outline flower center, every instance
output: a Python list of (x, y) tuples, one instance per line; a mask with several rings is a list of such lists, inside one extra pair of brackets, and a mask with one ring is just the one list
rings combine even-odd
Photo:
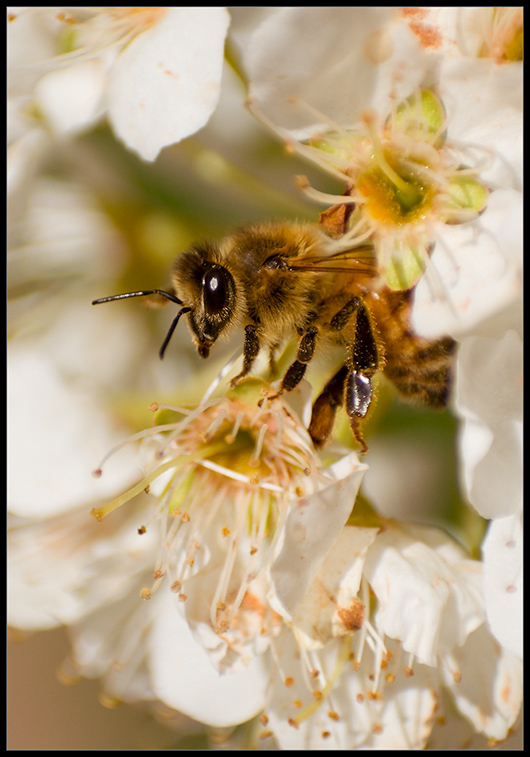
[(155, 405), (151, 408), (157, 412), (157, 425), (136, 435), (131, 440), (143, 439), (143, 452), (148, 461), (146, 475), (136, 486), (105, 505), (91, 512), (98, 521), (145, 490), (156, 497), (150, 518), (138, 529), (141, 535), (157, 521), (163, 537), (154, 573), (155, 583), (141, 595), (148, 599), (164, 578), (183, 602), (186, 598), (186, 582), (197, 575), (210, 561), (217, 565), (218, 583), (211, 595), (208, 620), (217, 633), (227, 632), (255, 578), (264, 572), (270, 561), (285, 518), (292, 503), (311, 491), (319, 474), (320, 462), (305, 431), (277, 398), (258, 407), (258, 399), (269, 386), (257, 379), (248, 379), (223, 398), (209, 400), (194, 410)]
[(396, 290), (408, 289), (416, 283), (424, 272), (437, 235), (436, 223), (456, 224), (471, 221), (486, 207), (489, 191), (454, 147), (447, 142), (447, 123), (442, 102), (432, 90), (424, 89), (418, 91), (396, 107), (381, 127), (375, 113), (365, 112), (360, 130), (348, 131), (330, 123), (330, 132), (314, 136), (308, 145), (296, 145), (300, 152), (319, 164), (345, 183), (347, 189), (344, 195), (334, 197), (317, 191), (302, 180), (299, 184), (311, 198), (327, 205), (334, 200), (337, 205), (351, 206), (344, 232), (336, 244), (344, 250), (371, 245), (376, 255), (380, 272), (389, 287)]
[(360, 175), (357, 181), (357, 189), (367, 201), (365, 209), (372, 217), (377, 222), (398, 227), (408, 223), (414, 223), (422, 220), (429, 211), (434, 193), (433, 188), (419, 181), (393, 157), (390, 151), (384, 150), (374, 156), (376, 162)]

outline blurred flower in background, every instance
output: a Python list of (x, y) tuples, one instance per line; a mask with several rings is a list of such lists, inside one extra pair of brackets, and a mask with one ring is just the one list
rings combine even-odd
[[(141, 702), (153, 716), (174, 720), (143, 747), (214, 748), (220, 740), (234, 748), (462, 748), (483, 748), (515, 734), (521, 700), (522, 614), (522, 232), (522, 9), (224, 8), (8, 9), (8, 163), (9, 621), (16, 633), (67, 627), (72, 651), (61, 667), (61, 679), (100, 678), (106, 705)], [(269, 385), (255, 378), (228, 392), (225, 367), (241, 335), (200, 361), (185, 329), (179, 325), (162, 363), (157, 353), (174, 313), (140, 299), (91, 308), (92, 299), (121, 292), (168, 287), (171, 261), (194, 240), (221, 237), (245, 222), (270, 218), (318, 221), (314, 199), (325, 209), (348, 202), (353, 211), (345, 238), (373, 244), (386, 282), (403, 289), (418, 281), (412, 315), (415, 331), (428, 339), (449, 334), (459, 342), (451, 415), (408, 407), (383, 380), (365, 431), (371, 452), (360, 463), (343, 417), (331, 446), (317, 453), (307, 433), (311, 387), (263, 404)], [(331, 357), (324, 355), (307, 373), (315, 395), (329, 377)], [(295, 184), (296, 174), (303, 174), (307, 199)], [(58, 736), (47, 733), (49, 748), (61, 748)], [(100, 477), (90, 475), (110, 449)], [(404, 260), (405, 283), (393, 274)]]

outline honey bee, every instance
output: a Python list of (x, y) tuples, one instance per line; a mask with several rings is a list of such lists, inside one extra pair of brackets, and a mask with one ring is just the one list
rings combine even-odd
[(353, 434), (365, 453), (367, 449), (360, 425), (372, 402), (374, 374), (381, 369), (402, 394), (435, 408), (444, 408), (448, 398), (454, 341), (448, 337), (430, 341), (417, 336), (411, 328), (409, 320), (411, 291), (393, 291), (379, 284), (375, 263), (354, 249), (344, 252), (333, 252), (329, 237), (317, 226), (270, 222), (254, 224), (241, 229), (217, 243), (206, 242), (194, 245), (177, 257), (171, 272), (172, 291), (155, 289), (124, 293), (95, 300), (92, 304), (156, 294), (182, 307), (172, 321), (159, 353), (162, 358), (180, 318), (186, 314), (189, 331), (201, 357), (207, 358), (216, 341), (237, 326), (244, 329), (243, 362), (241, 371), (231, 382), (233, 386), (250, 373), (259, 353), (267, 348), (272, 370), (276, 352), (289, 339), (298, 339), (296, 357), (281, 379), (279, 393), (292, 391), (301, 381), (314, 354), (330, 343), (342, 345), (345, 354), (344, 363), (328, 382), (314, 404), (309, 432), (315, 444), (322, 447), (331, 435), (337, 409), (344, 405)]

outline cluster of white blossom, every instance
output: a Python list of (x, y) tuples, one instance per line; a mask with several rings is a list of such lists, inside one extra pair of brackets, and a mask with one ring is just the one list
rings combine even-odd
[[(522, 14), (520, 8), (349, 8), (201, 8), (11, 9), (8, 28), (9, 390), (9, 624), (29, 632), (67, 625), (73, 648), (63, 674), (100, 678), (109, 700), (159, 702), (210, 728), (230, 728), (251, 721), (244, 747), (295, 749), (397, 749), (478, 747), (506, 740), (519, 722), (522, 693)], [(70, 178), (97, 174), (95, 185), (123, 186), (105, 163), (75, 162), (86, 148), (80, 138), (106, 117), (116, 137), (144, 160), (153, 162), (162, 149), (200, 131), (216, 109), (220, 145), (237, 122), (228, 107), (237, 92), (223, 73), (225, 40), (231, 63), (244, 78), (250, 111), (291, 149), (341, 183), (336, 194), (299, 182), (309, 197), (327, 207), (349, 204), (351, 213), (339, 246), (372, 245), (384, 283), (397, 290), (416, 286), (411, 322), (419, 336), (450, 336), (458, 342), (452, 410), (459, 422), (458, 454), (463, 495), (488, 525), (476, 560), (442, 529), (404, 521), (358, 492), (371, 461), (336, 443), (318, 453), (308, 434), (311, 386), (271, 399), (269, 383), (254, 377), (228, 391), (223, 373), (212, 388), (195, 371), (190, 348), (175, 365), (171, 380), (145, 358), (152, 336), (138, 308), (84, 308), (110, 281), (126, 281), (128, 237), (95, 201), (95, 193)], [(142, 431), (136, 406), (146, 388), (173, 399), (153, 406), (154, 423)], [(69, 178), (49, 176), (57, 154), (70, 168)], [(109, 448), (96, 478), (88, 475)], [(135, 484), (135, 460), (143, 472)]]

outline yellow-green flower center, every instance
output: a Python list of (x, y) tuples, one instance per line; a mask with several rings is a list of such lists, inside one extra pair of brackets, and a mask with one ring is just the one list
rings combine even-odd
[(434, 193), (433, 187), (419, 181), (408, 173), (392, 155), (389, 151), (385, 150), (383, 154), (385, 167), (381, 166), (381, 161), (370, 166), (359, 177), (357, 181), (357, 189), (367, 200), (365, 207), (375, 221), (388, 225), (401, 226), (423, 220), (431, 206)]

